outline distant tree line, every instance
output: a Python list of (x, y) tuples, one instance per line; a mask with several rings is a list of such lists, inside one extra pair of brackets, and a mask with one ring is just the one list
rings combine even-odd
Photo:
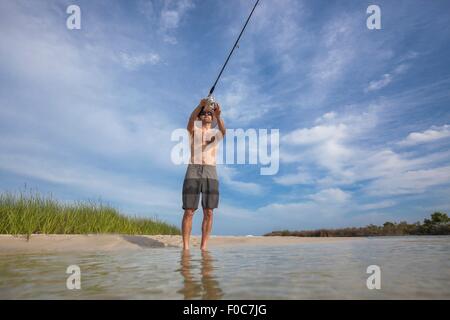
[(370, 236), (391, 236), (414, 235), (450, 235), (450, 219), (446, 213), (435, 212), (431, 215), (431, 219), (424, 219), (423, 223), (417, 222), (413, 224), (408, 224), (407, 222), (403, 221), (399, 223), (391, 222), (386, 222), (381, 226), (371, 224), (365, 227), (352, 227), (336, 229), (322, 229), (306, 231), (288, 231), (290, 230), (275, 231), (265, 234), (265, 236), (288, 236), (311, 237), (347, 237)]

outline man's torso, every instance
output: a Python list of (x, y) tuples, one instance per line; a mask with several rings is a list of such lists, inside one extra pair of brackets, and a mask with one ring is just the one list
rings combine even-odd
[(190, 136), (190, 145), (191, 149), (190, 164), (216, 165), (216, 159), (217, 151), (219, 143), (222, 138), (220, 131), (214, 128), (208, 129), (204, 129), (200, 126), (197, 125), (198, 121), (197, 120), (194, 124), (193, 132)]

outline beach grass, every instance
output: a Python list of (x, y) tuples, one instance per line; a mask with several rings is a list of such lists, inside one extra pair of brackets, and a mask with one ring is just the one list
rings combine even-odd
[(69, 204), (62, 203), (50, 196), (43, 196), (37, 192), (26, 194), (22, 192), (17, 193), (5, 192), (0, 194), (0, 234), (27, 235), (27, 239), (32, 234), (96, 234), (101, 233), (157, 235), (156, 234), (176, 235), (180, 234), (180, 230), (176, 227), (154, 218), (143, 218), (135, 216), (129, 216), (122, 214), (115, 208), (100, 201), (79, 201)]

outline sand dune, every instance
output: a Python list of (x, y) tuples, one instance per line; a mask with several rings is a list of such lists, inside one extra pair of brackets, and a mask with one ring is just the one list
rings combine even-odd
[[(81, 252), (102, 251), (129, 250), (141, 250), (147, 248), (160, 248), (169, 247), (182, 248), (182, 237), (178, 235), (154, 235), (150, 236), (142, 235), (95, 234), (89, 235), (39, 235), (31, 235), (28, 242), (25, 236), (0, 235), (0, 254), (23, 253), (54, 252), (70, 252), (77, 251)], [(211, 248), (222, 246), (257, 245), (271, 246), (272, 245), (285, 245), (301, 243), (326, 243), (340, 241), (356, 240), (361, 238), (338, 237), (318, 238), (288, 237), (276, 236), (269, 237), (256, 236), (211, 236), (207, 247)], [(198, 249), (201, 238), (200, 236), (191, 236), (191, 249)]]

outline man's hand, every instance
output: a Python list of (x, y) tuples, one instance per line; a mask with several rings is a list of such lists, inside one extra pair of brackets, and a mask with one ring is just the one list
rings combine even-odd
[(217, 102), (214, 110), (214, 115), (217, 119), (220, 118), (221, 112), (220, 106)]

